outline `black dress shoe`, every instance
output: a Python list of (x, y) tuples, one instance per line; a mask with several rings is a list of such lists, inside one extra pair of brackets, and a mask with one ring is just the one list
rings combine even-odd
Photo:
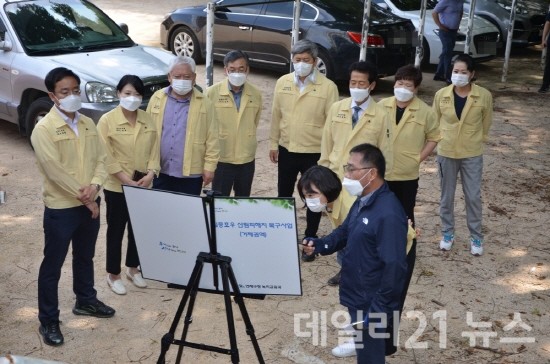
[(546, 87), (541, 87), (538, 91), (538, 93), (545, 93), (549, 92), (549, 88), (548, 87), (544, 88)]
[(445, 77), (438, 75), (434, 75), (433, 80), (438, 81), (445, 81), (446, 83), (447, 79)]
[(333, 286), (338, 286), (340, 282), (341, 272), (340, 270), (337, 274), (330, 278), (327, 282), (328, 285)]
[(314, 254), (308, 255), (304, 252), (302, 252), (301, 259), (302, 261), (307, 262), (311, 262), (315, 260), (315, 256)]
[(72, 311), (75, 315), (81, 315), (92, 316), (100, 318), (108, 318), (114, 316), (116, 311), (112, 308), (106, 305), (98, 299), (95, 303), (82, 305), (76, 302), (74, 307)]
[(59, 325), (59, 321), (53, 321), (53, 322), (40, 326), (39, 331), (43, 338), (45, 344), (52, 346), (58, 346), (63, 344), (64, 338), (61, 332)]

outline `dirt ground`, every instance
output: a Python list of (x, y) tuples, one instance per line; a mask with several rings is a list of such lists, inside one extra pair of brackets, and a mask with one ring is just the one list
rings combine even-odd
[[(535, 93), (541, 82), (540, 49), (533, 48), (514, 52), (507, 84), (500, 82), (502, 58), (478, 66), (478, 83), (492, 91), (495, 103), (494, 121), (484, 159), (483, 196), (484, 230), (486, 239), (485, 254), (478, 258), (470, 256), (462, 192), (458, 189), (456, 198), (457, 242), (451, 252), (443, 253), (438, 250), (440, 224), (438, 214), (439, 187), (433, 155), (422, 166), (417, 209), (417, 223), (422, 232), (419, 240), (417, 261), (400, 330), (400, 350), (387, 359), (387, 363), (550, 363), (550, 240), (548, 230), (550, 194), (549, 142), (550, 116), (549, 97)], [(65, 344), (57, 349), (44, 345), (38, 332), (37, 307), (37, 278), (43, 247), (41, 185), (32, 150), (15, 125), (0, 120), (0, 189), (7, 191), (6, 202), (0, 208), (0, 352), (72, 363), (155, 363), (160, 351), (160, 339), (168, 331), (183, 291), (166, 288), (164, 283), (150, 281), (147, 289), (137, 289), (127, 282), (128, 295), (119, 297), (110, 291), (105, 281), (105, 220), (103, 207), (95, 260), (97, 297), (118, 310), (112, 319), (81, 318), (70, 313), (74, 300), (70, 259), (66, 260), (60, 284), (60, 308)], [(338, 343), (338, 330), (332, 323), (340, 309), (337, 289), (325, 283), (337, 270), (336, 258), (328, 256), (301, 265), (303, 296), (268, 296), (264, 301), (247, 299), (246, 303), (265, 361), (271, 363), (355, 363), (355, 358), (339, 359), (332, 356), (329, 350)], [(190, 5), (191, 1), (124, 2), (97, 0), (97, 4), (117, 21), (129, 23), (131, 36), (140, 43), (157, 45), (159, 24), (164, 14), (177, 6)], [(257, 171), (252, 194), (259, 196), (275, 196), (276, 168), (268, 161), (268, 135), (272, 90), (278, 74), (253, 69), (249, 79), (264, 91), (265, 104), (258, 136)], [(221, 296), (199, 293), (188, 340), (229, 348), (224, 305)], [(255, 363), (256, 357), (236, 305), (233, 305), (241, 363)], [(187, 363), (230, 363), (230, 356), (186, 348), (183, 361)], [(434, 69), (427, 69), (419, 97), (430, 104), (436, 90), (444, 85), (431, 81)], [(375, 99), (389, 96), (393, 82), (391, 78), (378, 82)], [(302, 319), (300, 326), (295, 328), (296, 314), (310, 314), (319, 324), (316, 330), (314, 319)], [(299, 233), (304, 231), (305, 215), (301, 207), (298, 212)], [(329, 219), (323, 218), (320, 234), (330, 233)], [(174, 363), (177, 349), (174, 345), (168, 353), (167, 363)], [(215, 67), (215, 80), (221, 80), (222, 67)], [(198, 80), (204, 86), (204, 68), (200, 66)], [(477, 335), (477, 346), (471, 345), (469, 337)]]

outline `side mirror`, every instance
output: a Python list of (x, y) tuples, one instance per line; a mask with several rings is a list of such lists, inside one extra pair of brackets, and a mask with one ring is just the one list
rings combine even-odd
[(119, 23), (118, 25), (125, 34), (128, 35), (129, 31), (128, 25), (125, 23)]
[(3, 40), (5, 41), (0, 41), (0, 50), (5, 51), (11, 51), (13, 47), (12, 42), (9, 40)]

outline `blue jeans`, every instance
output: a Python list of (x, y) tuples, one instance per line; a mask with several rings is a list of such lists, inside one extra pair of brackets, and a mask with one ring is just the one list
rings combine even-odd
[(81, 304), (91, 304), (97, 301), (94, 285), (94, 269), (93, 260), (95, 252), (95, 246), (100, 224), (99, 218), (92, 219), (90, 210), (85, 205), (71, 208), (55, 209), (45, 208), (43, 222), (45, 240), (44, 257), (39, 270), (38, 283), (38, 294), (39, 320), (44, 325), (59, 320), (58, 295), (58, 284), (60, 279), (62, 267), (68, 251), (69, 246), (72, 242), (73, 291), (76, 296), (76, 300)]
[(439, 63), (436, 70), (435, 75), (439, 77), (444, 78), (449, 82), (451, 78), (451, 70), (452, 72), (451, 64), (452, 58), (457, 36), (457, 30), (451, 30), (447, 31), (439, 30), (439, 36), (442, 46), (442, 52), (439, 58)]

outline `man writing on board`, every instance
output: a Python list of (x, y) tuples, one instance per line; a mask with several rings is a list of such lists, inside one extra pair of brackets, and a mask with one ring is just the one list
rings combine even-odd
[[(307, 238), (303, 240), (303, 251), (309, 255), (317, 254), (326, 255), (331, 254), (345, 247), (346, 253), (343, 258), (340, 285), (340, 303), (348, 308), (354, 327), (360, 330), (355, 342), (358, 363), (385, 363), (385, 339), (383, 335), (393, 319), (393, 312), (399, 310), (399, 303), (407, 270), (406, 255), (407, 233), (407, 218), (400, 203), (384, 180), (385, 170), (385, 161), (380, 149), (370, 144), (361, 144), (351, 149), (348, 163), (344, 166), (345, 176), (343, 186), (350, 194), (357, 197), (344, 222), (330, 234), (323, 238)], [(374, 326), (374, 332), (379, 335), (371, 335), (368, 326)], [(385, 315), (386, 321), (380, 317)]]

